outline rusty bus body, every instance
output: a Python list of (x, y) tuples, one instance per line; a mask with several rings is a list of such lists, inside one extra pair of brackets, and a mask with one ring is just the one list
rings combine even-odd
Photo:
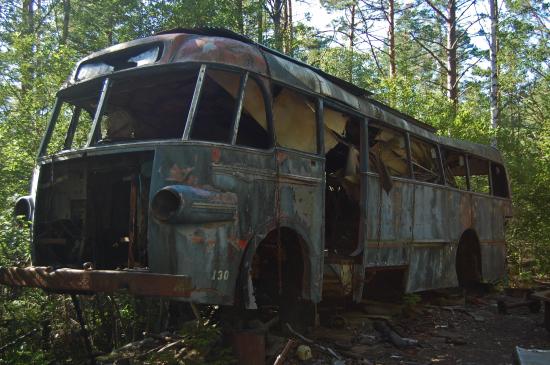
[[(32, 286), (63, 293), (86, 293), (125, 290), (138, 295), (165, 296), (193, 302), (229, 305), (240, 303), (250, 309), (282, 292), (316, 303), (323, 298), (323, 284), (335, 278), (342, 286), (341, 294), (361, 300), (376, 273), (398, 273), (398, 282), (406, 292), (452, 287), (468, 280), (492, 282), (505, 276), (505, 219), (510, 215), (509, 189), (500, 153), (492, 147), (437, 136), (431, 127), (371, 99), (366, 91), (231, 33), (173, 31), (111, 47), (83, 59), (58, 94), (56, 105), (38, 157), (30, 195), (17, 201), (16, 212), (32, 220), (32, 267), (0, 269), (0, 282), (10, 285)], [(50, 152), (52, 135), (60, 129), (66, 136), (58, 149)]]

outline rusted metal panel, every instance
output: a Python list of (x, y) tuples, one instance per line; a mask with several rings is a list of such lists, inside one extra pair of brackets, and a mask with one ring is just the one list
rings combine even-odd
[(272, 54), (266, 53), (264, 55), (269, 66), (270, 76), (272, 79), (304, 90), (309, 92), (320, 93), (321, 89), (318, 76), (311, 70)]
[(136, 295), (148, 296), (178, 297), (183, 298), (188, 297), (193, 286), (191, 278), (184, 275), (166, 275), (138, 270), (83, 270), (66, 268), (56, 269), (49, 267), (29, 267), (25, 268), (9, 267), (0, 267), (0, 284), (41, 288), (49, 291), (67, 293), (81, 293), (104, 292), (109, 293), (124, 290)]
[(322, 158), (288, 150), (276, 149), (276, 158), (278, 166), (278, 175), (280, 211), (280, 224), (296, 230), (307, 245), (305, 255), (308, 262), (306, 266), (307, 273), (303, 289), (303, 297), (310, 299), (315, 302), (319, 302), (321, 298), (323, 271), (324, 225), (324, 201), (318, 198), (324, 195), (324, 162)]
[(456, 254), (456, 245), (447, 243), (435, 243), (433, 244), (423, 244), (413, 245), (410, 257), (408, 281), (406, 288), (407, 292), (423, 291), (424, 290), (449, 287), (454, 287), (457, 283), (456, 270), (453, 271)]
[(367, 201), (367, 209), (368, 219), (366, 261), (367, 267), (388, 266), (396, 266), (408, 264), (409, 244), (412, 238), (411, 232), (412, 228), (412, 197), (414, 185), (404, 182), (395, 180), (392, 188), (388, 194), (381, 188), (378, 176), (369, 172), (367, 179), (369, 186)]
[(267, 66), (262, 54), (257, 47), (236, 40), (220, 37), (214, 37), (191, 35), (186, 38), (177, 45), (174, 50), (174, 55), (171, 62), (205, 62), (233, 66), (266, 76), (268, 74), (267, 70)]
[[(194, 278), (194, 287), (189, 299), (203, 303), (232, 304), (236, 281), (238, 277), (241, 258), (246, 247), (257, 222), (250, 222), (249, 230), (239, 229), (240, 213), (245, 211), (245, 204), (256, 197), (244, 189), (250, 186), (235, 184), (235, 192), (239, 195), (237, 213), (226, 221), (205, 222), (201, 224), (175, 222), (170, 223), (151, 218), (149, 222), (148, 239), (149, 265), (153, 271), (172, 274), (184, 274)], [(226, 160), (238, 161), (234, 153), (224, 156), (225, 149), (204, 143), (195, 145), (190, 143), (182, 146), (158, 147), (156, 152), (153, 171), (158, 172), (151, 184), (151, 196), (167, 186), (182, 185), (221, 193), (223, 187), (227, 188), (229, 177), (223, 173), (222, 166), (232, 167)], [(220, 181), (226, 183), (224, 187), (215, 185)], [(256, 158), (256, 163), (261, 162), (260, 158)], [(249, 158), (243, 161), (250, 161), (255, 159)]]

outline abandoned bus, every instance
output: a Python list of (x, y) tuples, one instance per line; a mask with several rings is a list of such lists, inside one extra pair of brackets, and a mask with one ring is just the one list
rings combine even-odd
[(511, 215), (510, 189), (500, 153), (492, 147), (438, 136), (433, 128), (372, 99), (369, 92), (228, 31), (180, 29), (111, 47), (82, 59), (59, 92), (39, 153), (29, 195), (18, 200), (15, 211), (32, 222), (32, 267), (1, 267), (0, 282), (10, 285), (39, 287), (60, 293), (83, 293), (125, 291), (138, 295), (170, 297), (200, 303), (235, 305), (253, 309), (263, 304), (297, 299), (315, 303), (332, 294), (361, 300), (371, 286), (381, 285), (407, 292), (453, 287), (471, 282), (495, 282), (505, 275), (505, 219)]

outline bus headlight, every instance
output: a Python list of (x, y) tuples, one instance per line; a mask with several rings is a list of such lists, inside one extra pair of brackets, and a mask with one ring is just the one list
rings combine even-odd
[(186, 185), (171, 185), (161, 189), (154, 195), (151, 205), (151, 212), (154, 218), (162, 222), (171, 223), (199, 223), (234, 220), (237, 209), (237, 198), (234, 193), (224, 192), (215, 192)]
[(24, 196), (17, 199), (15, 204), (14, 211), (14, 215), (16, 218), (23, 217), (27, 221), (31, 221), (33, 216), (34, 206), (34, 199), (30, 196)]

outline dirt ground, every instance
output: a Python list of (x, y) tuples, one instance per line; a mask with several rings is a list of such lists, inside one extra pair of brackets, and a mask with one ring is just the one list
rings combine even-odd
[[(297, 357), (295, 350), (284, 363), (291, 364), (383, 364), (387, 365), (400, 364), (460, 364), (464, 365), (485, 364), (515, 364), (514, 355), (515, 347), (546, 349), (550, 349), (550, 335), (543, 326), (543, 309), (538, 313), (531, 313), (527, 307), (510, 309), (508, 315), (499, 314), (497, 308), (497, 299), (504, 299), (508, 302), (520, 302), (521, 298), (504, 297), (497, 294), (479, 296), (466, 296), (460, 304), (441, 305), (436, 298), (422, 298), (422, 301), (411, 306), (401, 306), (388, 303), (377, 303), (358, 308), (351, 311), (343, 311), (327, 324), (311, 330), (304, 336), (318, 344), (332, 349), (343, 359), (339, 360), (310, 343), (314, 358), (301, 362)], [(400, 336), (410, 339), (405, 347), (399, 348), (379, 331), (380, 322), (384, 322)], [(273, 338), (268, 337), (268, 351), (273, 353), (276, 346), (269, 347), (273, 342)], [(382, 314), (369, 314), (369, 312), (394, 313), (390, 316)]]

